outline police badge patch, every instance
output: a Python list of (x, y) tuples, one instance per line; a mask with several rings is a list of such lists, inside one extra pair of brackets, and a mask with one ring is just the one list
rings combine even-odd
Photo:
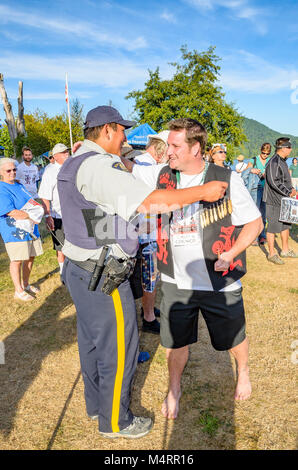
[(125, 166), (122, 162), (116, 162), (112, 164), (112, 168), (119, 170), (128, 172), (127, 168)]

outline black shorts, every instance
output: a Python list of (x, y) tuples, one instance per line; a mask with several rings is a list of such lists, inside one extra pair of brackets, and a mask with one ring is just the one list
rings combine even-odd
[(280, 206), (275, 206), (267, 204), (266, 205), (266, 216), (268, 224), (267, 227), (267, 232), (272, 233), (279, 233), (283, 231), (287, 230), (291, 228), (291, 224), (279, 221), (280, 215)]
[(57, 218), (53, 218), (54, 224), (54, 230), (51, 234), (53, 243), (53, 248), (57, 251), (61, 251), (63, 247), (65, 236), (62, 223), (62, 219)]
[(245, 329), (245, 318), (242, 294), (242, 288), (229, 292), (198, 291), (178, 289), (176, 284), (162, 282), (162, 295), (160, 325), (160, 332), (161, 344), (165, 347), (171, 349), (180, 348), (193, 343), (197, 341), (199, 309), (201, 311), (207, 326), (212, 344), (215, 349), (221, 351), (228, 350), (240, 344), (246, 338)]

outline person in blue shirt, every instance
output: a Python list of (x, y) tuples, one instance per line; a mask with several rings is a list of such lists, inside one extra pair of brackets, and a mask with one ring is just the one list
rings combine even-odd
[(253, 245), (263, 245), (266, 241), (266, 234), (265, 230), (266, 222), (266, 206), (263, 200), (263, 195), (265, 183), (265, 168), (267, 164), (270, 159), (271, 147), (271, 143), (263, 143), (261, 147), (260, 154), (254, 158), (250, 159), (248, 164), (247, 169), (251, 168), (250, 173), (258, 176), (259, 178), (257, 186), (256, 204), (261, 213), (264, 227), (257, 240), (254, 241)]
[(39, 289), (34, 286), (29, 284), (29, 279), (35, 256), (41, 255), (43, 251), (37, 224), (35, 225), (33, 233), (27, 231), (23, 228), (19, 227), (17, 221), (29, 219), (28, 213), (21, 209), (33, 197), (27, 191), (24, 186), (15, 181), (16, 175), (15, 163), (13, 159), (7, 158), (0, 159), (0, 232), (7, 252), (10, 259), (10, 273), (15, 289), (14, 298), (23, 301), (30, 301), (34, 299), (34, 295), (38, 293)]

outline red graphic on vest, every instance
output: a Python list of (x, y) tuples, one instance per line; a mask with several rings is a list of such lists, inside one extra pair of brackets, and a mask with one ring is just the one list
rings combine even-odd
[(170, 175), (167, 173), (163, 174), (162, 174), (159, 179), (159, 185), (164, 185), (166, 186), (165, 189), (175, 189), (176, 185), (175, 182), (170, 179)]
[(157, 247), (158, 245), (157, 256), (158, 260), (167, 265), (168, 263), (167, 259), (168, 257), (167, 243), (169, 239), (167, 233), (166, 229), (162, 227), (162, 222), (161, 217), (158, 218), (157, 231)]
[[(235, 242), (235, 235), (232, 239), (232, 235), (234, 231), (235, 227), (236, 226), (232, 226), (228, 227), (221, 227), (221, 232), (219, 236), (224, 240), (218, 240), (212, 244), (212, 252), (217, 255), (219, 256), (221, 253), (229, 251), (231, 249)], [(229, 270), (222, 272), (222, 276), (223, 276), (227, 275), (230, 269), (232, 272), (233, 271), (237, 265), (238, 266), (242, 267), (243, 266), (242, 261), (239, 259), (230, 264), (229, 269)]]

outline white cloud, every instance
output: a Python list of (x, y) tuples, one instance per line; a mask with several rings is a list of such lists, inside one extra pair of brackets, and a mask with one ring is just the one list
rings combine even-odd
[(167, 21), (167, 22), (175, 24), (177, 21), (174, 15), (170, 13), (169, 13), (166, 11), (164, 11), (160, 16), (163, 20)]
[(122, 87), (132, 83), (136, 84), (143, 83), (147, 75), (147, 69), (142, 65), (138, 65), (125, 58), (98, 59), (79, 56), (52, 58), (30, 54), (8, 54), (0, 56), (0, 69), (4, 75), (4, 78), (15, 78), (19, 80), (45, 80), (58, 81), (65, 80), (65, 73), (68, 73), (69, 82), (102, 87)]
[(242, 50), (233, 56), (226, 57), (222, 59), (222, 69), (220, 81), (221, 86), (225, 89), (235, 90), (243, 92), (260, 93), (260, 94), (269, 93), (273, 93), (284, 90), (290, 90), (292, 82), (298, 78), (298, 69), (282, 67), (273, 64), (254, 54)]
[[(260, 34), (265, 34), (267, 31), (264, 18), (266, 14), (265, 8), (257, 8), (250, 5), (250, 0), (183, 0), (187, 3), (200, 11), (210, 12), (214, 10), (219, 7), (223, 7), (227, 9), (235, 18), (244, 19), (252, 22), (255, 26), (257, 30)], [(259, 20), (262, 16), (262, 22)]]
[[(65, 101), (65, 95), (64, 90), (60, 92), (38, 92), (26, 91), (26, 87), (25, 85), (24, 94), (24, 101), (29, 100), (50, 100), (48, 101), (55, 100), (60, 100)], [(79, 99), (89, 99), (93, 97), (93, 93), (88, 93), (82, 92), (72, 89), (71, 97), (75, 97)], [(18, 96), (15, 89), (8, 89), (6, 90), (10, 100), (17, 100)]]
[(9, 24), (11, 23), (29, 27), (63, 35), (68, 35), (72, 38), (77, 37), (86, 44), (94, 45), (103, 43), (122, 48), (129, 51), (140, 49), (147, 47), (147, 41), (142, 37), (134, 37), (130, 39), (124, 38), (114, 31), (113, 34), (107, 33), (93, 23), (76, 20), (75, 23), (71, 21), (47, 18), (47, 17), (37, 14), (13, 9), (4, 5), (0, 5), (0, 23), (5, 24)]

